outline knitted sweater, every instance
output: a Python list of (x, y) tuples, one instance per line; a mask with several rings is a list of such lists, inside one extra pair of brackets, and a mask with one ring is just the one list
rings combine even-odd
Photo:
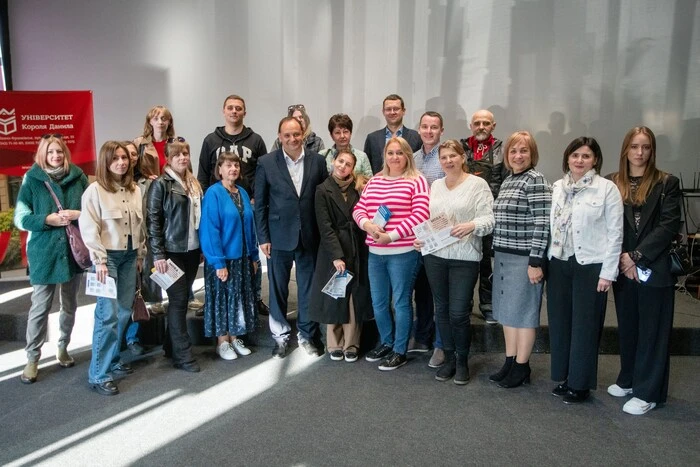
[(442, 213), (455, 224), (473, 221), (475, 225), (474, 231), (457, 242), (434, 252), (433, 255), (440, 258), (467, 261), (480, 261), (482, 257), (482, 237), (491, 233), (493, 229), (494, 219), (492, 208), (493, 198), (489, 185), (485, 180), (477, 176), (470, 175), (459, 185), (450, 190), (446, 185), (444, 178), (434, 181), (431, 186), (430, 201), (430, 213), (432, 218)]
[(549, 237), (549, 221), (551, 205), (551, 189), (543, 175), (531, 168), (518, 174), (508, 176), (501, 186), (499, 194), (494, 202), (493, 209), (495, 220), (495, 225), (493, 235), (493, 250), (523, 256), (529, 256), (529, 265), (535, 267), (541, 267), (548, 245)]
[(429, 218), (429, 191), (426, 179), (421, 175), (414, 179), (401, 178), (389, 178), (377, 173), (367, 184), (353, 212), (353, 218), (361, 229), (367, 220), (372, 221), (379, 207), (384, 204), (392, 213), (388, 222), (384, 228), (391, 238), (391, 243), (384, 245), (377, 244), (371, 236), (367, 234), (366, 243), (370, 248), (370, 252), (377, 254), (398, 254), (407, 252), (412, 250), (415, 237), (412, 228)]

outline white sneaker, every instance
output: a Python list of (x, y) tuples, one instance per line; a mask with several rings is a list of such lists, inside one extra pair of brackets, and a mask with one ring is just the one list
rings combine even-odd
[(251, 350), (247, 348), (242, 340), (238, 339), (234, 339), (231, 344), (232, 349), (238, 354), (242, 356), (246, 356), (251, 354)]
[(624, 404), (622, 411), (629, 414), (636, 415), (642, 415), (648, 412), (656, 407), (656, 402), (647, 402), (633, 396), (628, 402)]
[(222, 359), (227, 360), (235, 360), (237, 357), (236, 353), (233, 348), (229, 342), (224, 342), (217, 346), (217, 353)]
[(611, 396), (618, 397), (624, 397), (632, 394), (633, 391), (632, 388), (623, 388), (616, 384), (613, 384), (608, 387), (607, 391)]

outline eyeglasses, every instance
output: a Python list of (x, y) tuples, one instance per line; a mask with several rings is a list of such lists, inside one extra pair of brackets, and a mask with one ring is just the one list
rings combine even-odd
[(302, 104), (297, 104), (295, 105), (290, 105), (288, 108), (288, 112), (290, 115), (296, 110), (305, 111), (305, 106)]
[(42, 135), (42, 139), (48, 139), (53, 138), (60, 139), (64, 138), (62, 134), (55, 133), (57, 134), (46, 134)]
[(167, 144), (171, 144), (175, 142), (179, 142), (182, 143), (186, 141), (184, 137), (181, 137), (177, 136), (179, 137), (168, 138), (167, 140)]

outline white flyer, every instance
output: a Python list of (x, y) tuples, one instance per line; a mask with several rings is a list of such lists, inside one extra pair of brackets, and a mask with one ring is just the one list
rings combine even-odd
[(420, 251), (422, 255), (430, 254), (460, 240), (459, 238), (451, 236), (450, 233), (453, 227), (446, 216), (442, 214), (438, 215), (414, 227), (413, 231), (417, 239), (423, 242), (423, 246)]
[(86, 295), (116, 299), (117, 297), (116, 283), (113, 277), (107, 276), (106, 279), (106, 283), (103, 283), (98, 280), (95, 273), (90, 272), (86, 274)]
[(184, 273), (171, 259), (167, 259), (167, 269), (165, 273), (161, 273), (157, 272), (154, 267), (151, 269), (152, 273), (150, 277), (153, 281), (159, 285), (163, 290), (166, 290), (181, 277)]
[(351, 273), (346, 270), (341, 273), (336, 271), (327, 283), (322, 290), (322, 292), (336, 299), (345, 297), (346, 287), (353, 277)]

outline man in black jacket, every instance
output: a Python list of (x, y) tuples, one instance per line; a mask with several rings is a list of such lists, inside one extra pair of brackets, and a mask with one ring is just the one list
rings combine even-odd
[[(224, 100), (223, 111), (225, 125), (217, 128), (204, 139), (199, 159), (199, 166), (197, 177), (205, 193), (207, 188), (217, 182), (215, 175), (215, 169), (217, 158), (221, 152), (230, 152), (238, 155), (241, 161), (239, 184), (244, 188), (254, 204), (254, 192), (255, 174), (258, 158), (267, 153), (266, 145), (261, 137), (250, 128), (245, 126), (243, 122), (246, 115), (246, 105), (244, 99), (237, 95), (230, 95)], [(262, 269), (258, 263), (258, 272), (255, 279), (255, 292), (258, 313), (265, 315), (269, 314), (269, 307), (262, 301), (261, 293)]]
[[(498, 196), (501, 184), (508, 173), (503, 162), (502, 141), (491, 135), (497, 124), (491, 111), (481, 109), (473, 114), (470, 125), (472, 136), (460, 140), (466, 153), (469, 172), (482, 178), (489, 183), (494, 199)], [(492, 266), (491, 262), (493, 235), (487, 235), (482, 238), (482, 260), (480, 264), (479, 283), (479, 308), (487, 324), (497, 324), (492, 311)]]

